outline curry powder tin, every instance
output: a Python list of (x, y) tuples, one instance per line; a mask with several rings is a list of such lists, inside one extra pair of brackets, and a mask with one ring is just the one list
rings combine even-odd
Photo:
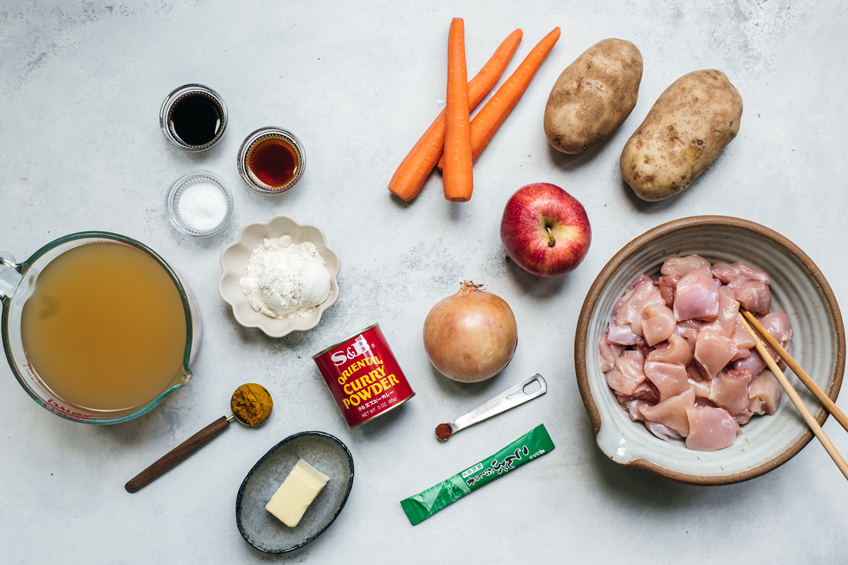
[(350, 429), (355, 428), (401, 405), (415, 394), (407, 381), (378, 324), (374, 324), (361, 331), (312, 356)]

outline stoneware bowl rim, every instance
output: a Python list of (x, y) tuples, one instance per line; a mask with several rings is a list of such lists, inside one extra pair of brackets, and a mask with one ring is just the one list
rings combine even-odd
[[(845, 336), (843, 322), (835, 295), (818, 267), (799, 247), (777, 232), (751, 221), (733, 217), (719, 216), (694, 216), (674, 220), (651, 229), (632, 240), (613, 256), (595, 279), (584, 301), (578, 320), (575, 338), (574, 360), (578, 387), (586, 410), (590, 418), (594, 437), (599, 446), (604, 451), (597, 439), (604, 421), (590, 390), (586, 353), (590, 318), (603, 291), (613, 274), (644, 246), (684, 228), (712, 226), (729, 227), (754, 233), (768, 239), (791, 255), (804, 266), (824, 297), (836, 335), (836, 361), (832, 384), (826, 394), (835, 402), (841, 386), (845, 364)], [(751, 479), (775, 469), (790, 459), (809, 443), (814, 436), (809, 429), (786, 450), (771, 459), (745, 471), (721, 476), (689, 474), (680, 472), (663, 467), (643, 458), (620, 464), (648, 470), (659, 475), (681, 482), (704, 485), (730, 484)], [(822, 425), (829, 414), (818, 405), (812, 405), (813, 413), (818, 409), (816, 420)], [(783, 402), (788, 402), (784, 394)]]

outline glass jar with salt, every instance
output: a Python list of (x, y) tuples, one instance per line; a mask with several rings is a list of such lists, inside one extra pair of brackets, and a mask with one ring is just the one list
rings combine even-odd
[(226, 225), (231, 217), (233, 205), (233, 197), (225, 182), (219, 177), (207, 171), (197, 171), (181, 176), (171, 185), (167, 197), (167, 206), (171, 222), (179, 232), (195, 237), (208, 237), (219, 233)]

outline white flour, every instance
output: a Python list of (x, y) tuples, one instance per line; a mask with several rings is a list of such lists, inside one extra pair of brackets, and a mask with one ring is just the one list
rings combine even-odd
[(248, 276), (240, 279), (240, 285), (252, 308), (268, 316), (281, 319), (295, 316), (304, 317), (310, 315), (316, 307), (328, 298), (330, 290), (330, 279), (325, 262), (311, 242), (293, 244), (290, 236), (283, 236), (276, 239), (266, 239), (252, 251), (247, 267)]

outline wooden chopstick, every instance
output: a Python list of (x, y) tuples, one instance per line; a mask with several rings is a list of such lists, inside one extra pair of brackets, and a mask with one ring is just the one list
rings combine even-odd
[(740, 308), (739, 312), (746, 318), (757, 331), (785, 362), (792, 371), (847, 432), (848, 430), (848, 417), (838, 408), (830, 397), (821, 389), (795, 360), (789, 353), (785, 351), (750, 312)]
[(848, 466), (820, 426), (804, 404), (800, 397), (760, 340), (757, 334), (740, 314), (739, 318), (746, 329), (756, 340), (756, 348), (792, 402), (801, 414), (807, 424), (819, 440), (845, 477), (848, 479)]

